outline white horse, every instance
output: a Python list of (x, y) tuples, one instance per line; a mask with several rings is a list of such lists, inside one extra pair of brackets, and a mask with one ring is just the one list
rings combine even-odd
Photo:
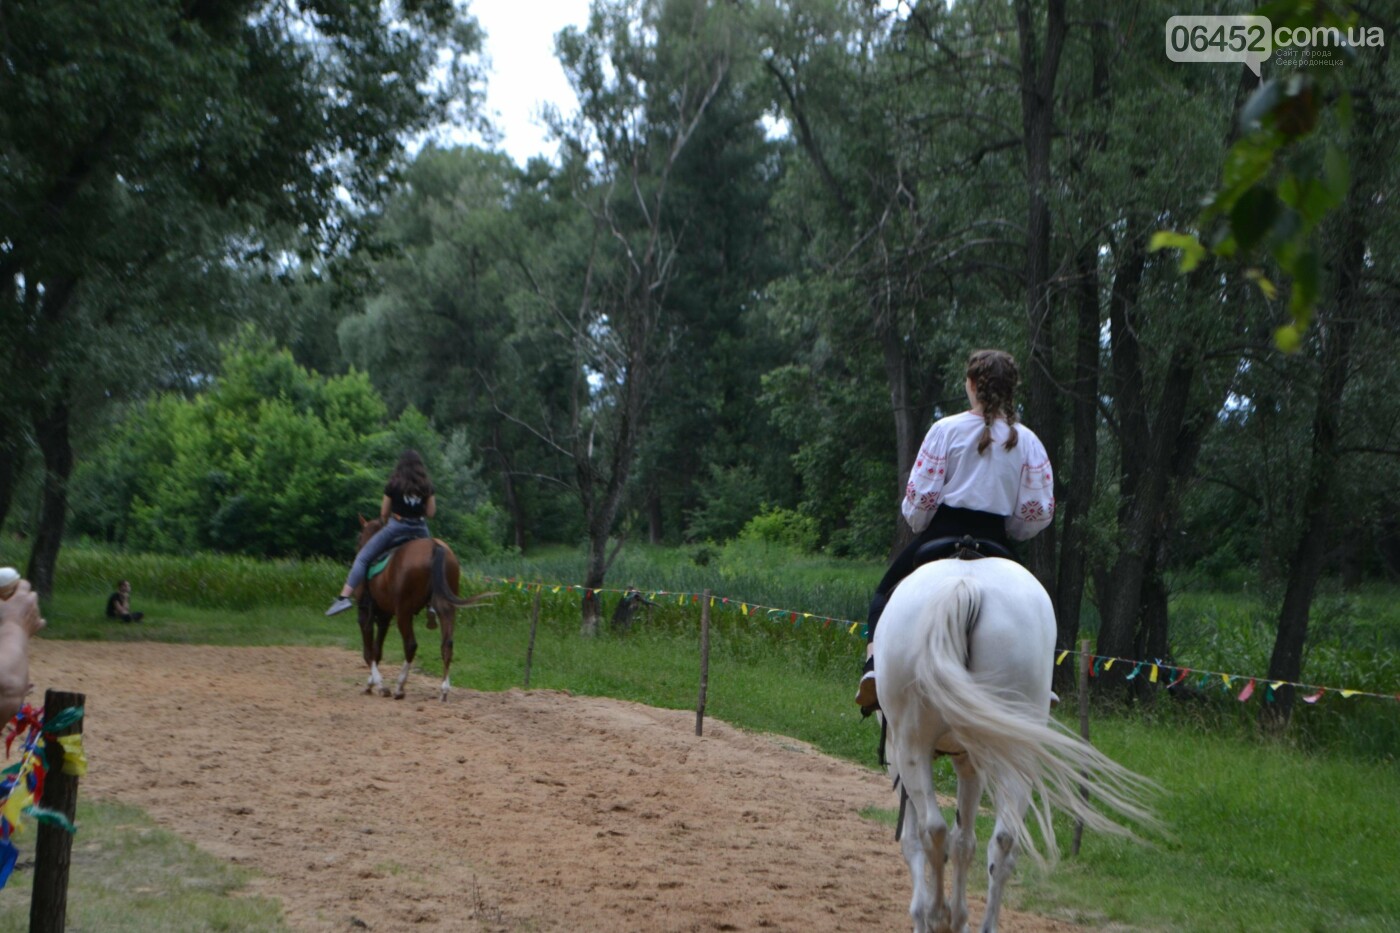
[[(987, 857), (989, 885), (982, 933), (995, 933), (1002, 896), (1020, 849), (1043, 861), (1025, 826), (1026, 810), (1033, 805), (1050, 860), (1057, 856), (1050, 810), (1057, 806), (1101, 831), (1131, 836), (1132, 832), (1085, 803), (1078, 790), (1084, 786), (1098, 803), (1145, 826), (1156, 822), (1139, 801), (1154, 785), (1110, 760), (1048, 718), (1056, 627), (1050, 598), (1033, 575), (1011, 560), (987, 558), (972, 560), (946, 559), (920, 566), (894, 590), (873, 636), (878, 696), (888, 730), (890, 769), (912, 806), (902, 809), (901, 847), (914, 882), (910, 910), (916, 933), (963, 933), (968, 929), (967, 876), (976, 846), (975, 818), (985, 785), (993, 789), (996, 822)], [(958, 778), (956, 820), (951, 832), (934, 797), (932, 763), (935, 753), (951, 755)], [(944, 897), (945, 862), (952, 859), (951, 901)]]

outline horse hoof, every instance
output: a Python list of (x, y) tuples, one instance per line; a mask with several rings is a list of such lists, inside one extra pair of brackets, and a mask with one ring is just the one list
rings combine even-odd
[(394, 700), (403, 700), (405, 697), (405, 693), (400, 692), (395, 694), (394, 695)]
[(392, 693), (390, 689), (386, 687), (380, 687), (379, 692), (380, 696), (386, 698), (390, 697)]

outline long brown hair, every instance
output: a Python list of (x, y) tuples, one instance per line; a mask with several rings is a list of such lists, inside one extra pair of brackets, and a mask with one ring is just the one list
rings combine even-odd
[(1019, 373), (1015, 360), (1010, 354), (995, 349), (982, 349), (970, 353), (966, 369), (966, 377), (972, 381), (974, 392), (983, 412), (984, 426), (977, 448), (979, 455), (992, 443), (992, 425), (997, 417), (1003, 418), (1011, 430), (1003, 446), (1008, 451), (1017, 445), (1016, 415), (1014, 393), (1019, 381)]
[(386, 485), (387, 488), (396, 488), (403, 496), (416, 495), (425, 500), (434, 494), (433, 486), (428, 476), (425, 465), (419, 453), (413, 449), (407, 449), (401, 455)]

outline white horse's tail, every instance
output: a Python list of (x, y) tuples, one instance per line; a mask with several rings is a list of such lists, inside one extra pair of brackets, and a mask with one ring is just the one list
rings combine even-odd
[(988, 779), (995, 793), (1002, 794), (1008, 781), (1022, 782), (1033, 793), (1031, 805), (1047, 848), (1044, 856), (1033, 843), (1025, 820), (1016, 823), (1019, 847), (1041, 863), (1059, 857), (1051, 817), (1052, 808), (1061, 809), (1095, 830), (1136, 838), (1131, 829), (1105, 815), (1081, 796), (1082, 787), (1101, 807), (1143, 827), (1158, 828), (1160, 824), (1142, 801), (1159, 788), (1153, 782), (1117, 764), (1048, 716), (1048, 709), (1027, 702), (1025, 697), (1000, 691), (968, 670), (970, 637), (982, 607), (982, 594), (977, 581), (966, 578), (946, 578), (936, 583), (923, 609), (928, 648), (916, 667), (919, 688), (950, 729), (949, 738), (965, 749), (971, 764)]

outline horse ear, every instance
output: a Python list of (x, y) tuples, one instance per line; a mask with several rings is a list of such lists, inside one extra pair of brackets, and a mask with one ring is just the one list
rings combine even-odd
[(362, 527), (367, 526), (368, 522), (362, 514), (359, 514), (358, 517), (360, 523)]

